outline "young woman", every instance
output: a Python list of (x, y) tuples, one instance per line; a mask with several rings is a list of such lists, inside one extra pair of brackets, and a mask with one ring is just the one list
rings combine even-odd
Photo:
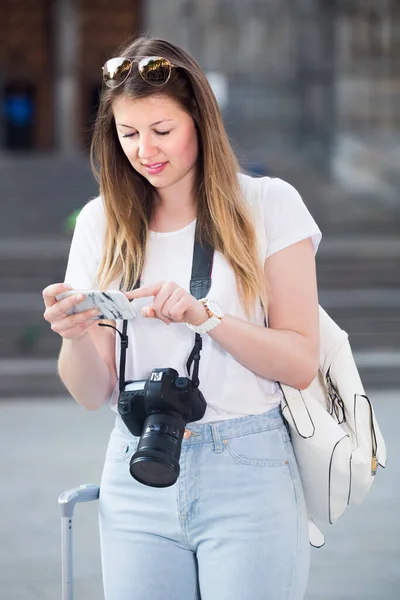
[[(99, 166), (100, 196), (86, 204), (78, 218), (64, 284), (52, 284), (44, 290), (45, 318), (63, 339), (58, 373), (74, 399), (89, 409), (96, 409), (111, 398), (111, 408), (117, 412), (120, 338), (113, 329), (97, 326), (90, 311), (66, 317), (66, 311), (82, 299), (74, 296), (57, 302), (55, 296), (67, 289), (121, 289), (133, 300), (139, 316), (129, 323), (126, 377), (133, 380), (146, 380), (154, 368), (172, 367), (186, 377), (186, 362), (194, 344), (194, 330), (204, 332), (199, 373), (200, 387), (208, 406), (199, 421), (187, 423), (180, 458), (180, 474), (175, 484), (161, 489), (137, 482), (128, 471), (140, 438), (131, 434), (118, 414), (106, 454), (99, 505), (103, 576), (106, 600), (223, 600), (299, 600), (304, 597), (309, 568), (307, 517), (301, 484), (289, 436), (280, 411), (281, 394), (277, 381), (303, 389), (316, 377), (318, 363), (318, 305), (314, 255), (322, 235), (294, 187), (279, 179), (263, 178), (261, 194), (253, 194), (250, 177), (241, 173), (225, 132), (214, 95), (200, 66), (186, 51), (164, 40), (139, 38), (103, 65), (103, 88), (92, 146), (93, 163)], [(215, 249), (211, 285), (206, 303), (189, 293), (195, 231)], [(140, 277), (140, 288), (133, 289)]]

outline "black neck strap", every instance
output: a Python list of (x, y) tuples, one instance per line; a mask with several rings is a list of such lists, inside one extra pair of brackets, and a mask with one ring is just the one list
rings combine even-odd
[[(199, 239), (197, 225), (196, 229), (193, 253), (192, 268), (190, 284), (190, 292), (195, 298), (200, 299), (207, 296), (211, 285), (211, 279), (214, 253), (214, 249), (207, 244), (200, 244)], [(186, 364), (187, 371), (189, 376), (192, 365), (194, 362), (192, 380), (194, 387), (199, 387), (199, 368), (200, 354), (202, 347), (202, 339), (200, 334), (195, 333), (195, 343)], [(128, 347), (128, 337), (127, 333), (128, 321), (124, 319), (123, 323), (122, 332), (116, 330), (120, 336), (121, 340), (120, 362), (119, 375), (119, 391), (122, 392), (125, 387), (126, 352)], [(136, 289), (140, 287), (140, 277), (133, 288)]]
[[(214, 253), (214, 249), (207, 244), (201, 245), (198, 239), (198, 231), (196, 227), (192, 265), (192, 270), (190, 284), (190, 293), (197, 299), (205, 298), (207, 295), (211, 286), (211, 281)], [(196, 333), (194, 346), (188, 358), (186, 366), (189, 377), (193, 362), (192, 384), (196, 389), (199, 385), (199, 371), (200, 353), (202, 349), (202, 338), (200, 334)]]

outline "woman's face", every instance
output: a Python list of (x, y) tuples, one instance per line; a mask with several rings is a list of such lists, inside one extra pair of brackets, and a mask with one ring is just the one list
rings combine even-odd
[(113, 110), (119, 141), (124, 152), (134, 169), (143, 176), (155, 187), (159, 189), (170, 187), (186, 178), (191, 186), (195, 171), (198, 154), (198, 140), (197, 133), (193, 119), (179, 104), (167, 96), (157, 95), (142, 99), (134, 99), (123, 96), (118, 96), (113, 103)]

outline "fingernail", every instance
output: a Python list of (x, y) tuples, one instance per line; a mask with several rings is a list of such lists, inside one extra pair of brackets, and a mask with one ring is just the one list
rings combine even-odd
[(90, 316), (97, 316), (99, 315), (99, 311), (97, 309), (93, 309), (95, 310), (92, 310), (90, 314), (92, 315)]
[(84, 295), (83, 294), (79, 294), (75, 296), (75, 300), (80, 301), (84, 299)]

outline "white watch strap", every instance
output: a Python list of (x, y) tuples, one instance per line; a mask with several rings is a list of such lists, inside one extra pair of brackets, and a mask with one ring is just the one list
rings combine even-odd
[(221, 323), (221, 319), (219, 319), (215, 317), (212, 317), (208, 319), (203, 323), (199, 325), (198, 326), (187, 323), (187, 326), (193, 331), (200, 334), (207, 333), (207, 332), (212, 330), (213, 329)]

